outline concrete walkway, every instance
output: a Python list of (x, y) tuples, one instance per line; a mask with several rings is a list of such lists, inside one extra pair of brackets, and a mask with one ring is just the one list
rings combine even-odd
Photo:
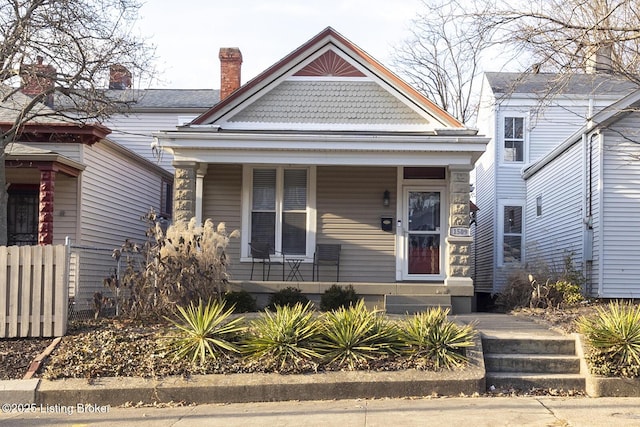
[(474, 322), (478, 331), (482, 334), (490, 337), (503, 338), (525, 338), (529, 337), (534, 338), (557, 337), (562, 336), (561, 332), (550, 329), (524, 316), (516, 316), (507, 314), (487, 313), (472, 313), (469, 314), (450, 316), (452, 320), (462, 323), (469, 323)]

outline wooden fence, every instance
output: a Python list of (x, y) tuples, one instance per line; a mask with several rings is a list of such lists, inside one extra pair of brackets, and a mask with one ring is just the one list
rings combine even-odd
[(63, 245), (49, 246), (20, 246), (0, 247), (0, 338), (29, 337), (43, 337), (62, 336), (66, 333), (68, 304), (67, 263), (67, 247)]

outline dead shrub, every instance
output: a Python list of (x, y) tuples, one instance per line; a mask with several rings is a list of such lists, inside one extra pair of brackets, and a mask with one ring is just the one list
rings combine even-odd
[(209, 218), (201, 227), (196, 224), (195, 218), (188, 222), (181, 221), (171, 224), (164, 233), (157, 219), (155, 212), (151, 211), (142, 218), (148, 223), (147, 240), (142, 245), (126, 240), (124, 244), (113, 252), (113, 257), (124, 267), (122, 273), (118, 267), (103, 283), (114, 292), (118, 314), (133, 318), (145, 316), (164, 316), (173, 312), (176, 305), (184, 306), (193, 301), (201, 300), (220, 299), (228, 281), (226, 249), (230, 239), (239, 235), (237, 230), (228, 235), (224, 223), (219, 223), (217, 228)]

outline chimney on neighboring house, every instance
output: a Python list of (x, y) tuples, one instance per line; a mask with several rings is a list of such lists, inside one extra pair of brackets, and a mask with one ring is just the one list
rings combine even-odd
[[(52, 89), (55, 84), (55, 79), (57, 72), (55, 68), (51, 65), (43, 65), (43, 56), (37, 56), (37, 64), (29, 64), (21, 66), (20, 71), (20, 75), (22, 82), (22, 86), (21, 90), (25, 95), (32, 96), (37, 96)], [(46, 106), (53, 107), (53, 92), (46, 95), (44, 102)]]
[(612, 58), (613, 48), (611, 43), (608, 43), (600, 45), (592, 46), (587, 53), (586, 64), (586, 72), (590, 74), (601, 73), (613, 73), (613, 69)]
[(130, 89), (132, 86), (132, 77), (131, 73), (127, 68), (120, 64), (115, 64), (110, 66), (110, 72), (109, 89), (114, 89), (119, 90)]
[(221, 48), (219, 52), (219, 57), (221, 65), (221, 75), (220, 100), (224, 99), (241, 86), (241, 73), (242, 55), (239, 48)]

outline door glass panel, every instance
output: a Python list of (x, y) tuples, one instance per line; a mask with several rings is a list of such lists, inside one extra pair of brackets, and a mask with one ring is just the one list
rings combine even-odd
[(439, 231), (440, 227), (440, 194), (437, 192), (409, 192), (409, 231)]
[(411, 234), (409, 237), (409, 245), (408, 256), (409, 260), (408, 270), (409, 274), (440, 274), (440, 261), (439, 257), (440, 247), (440, 235), (419, 235)]

